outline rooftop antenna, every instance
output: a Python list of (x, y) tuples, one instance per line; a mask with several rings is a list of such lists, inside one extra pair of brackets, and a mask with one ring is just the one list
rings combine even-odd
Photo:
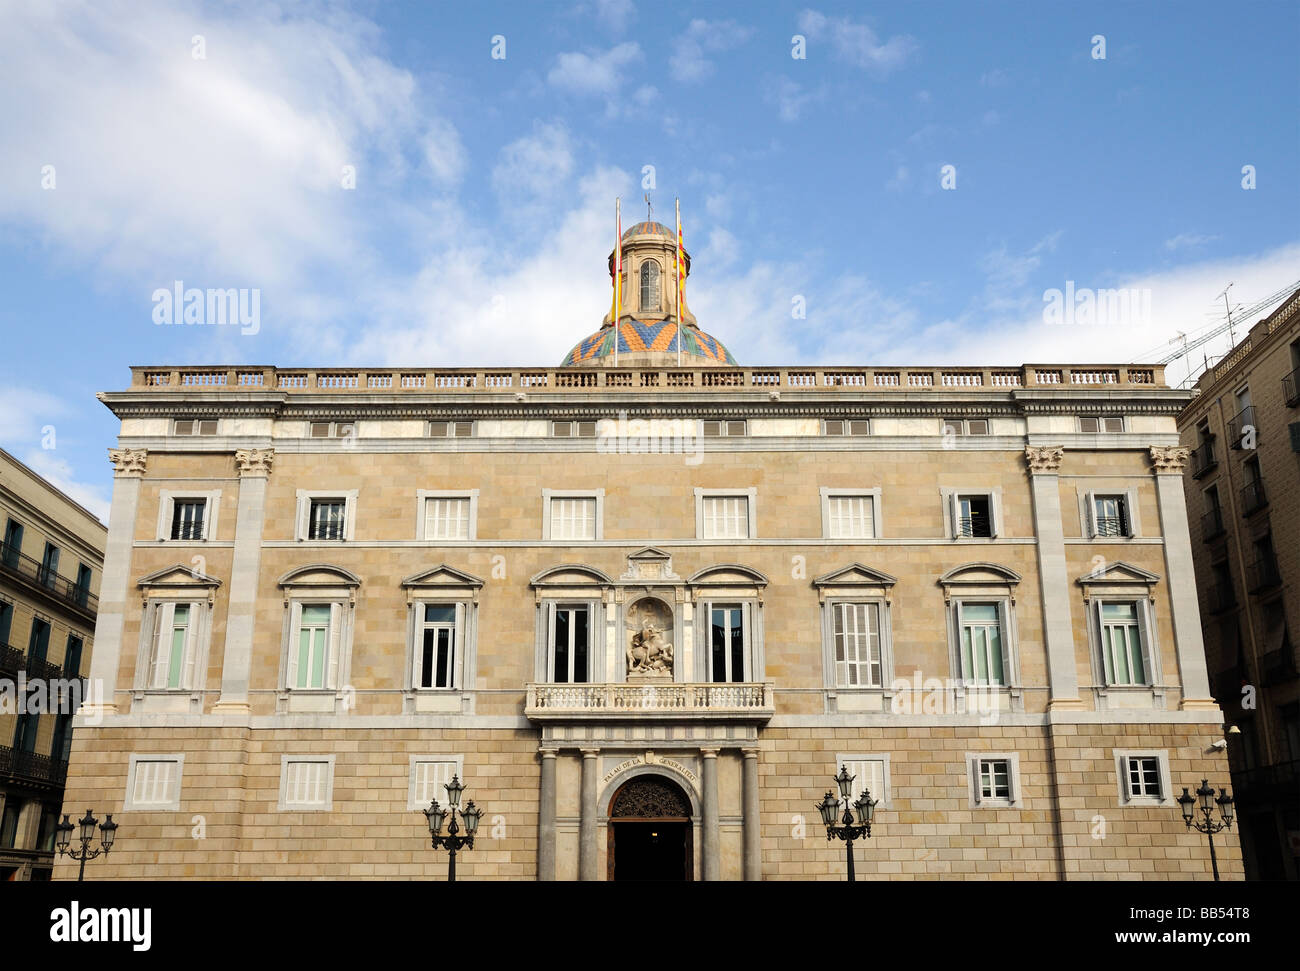
[(1228, 299), (1228, 290), (1234, 285), (1231, 280), (1220, 296), (1224, 299), (1227, 316), (1230, 340), (1230, 346), (1235, 346), (1235, 334), (1231, 314), (1231, 310)]

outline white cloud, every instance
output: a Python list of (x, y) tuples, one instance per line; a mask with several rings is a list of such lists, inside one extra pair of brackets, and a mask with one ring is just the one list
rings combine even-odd
[(830, 17), (813, 10), (804, 10), (798, 17), (798, 28), (812, 41), (828, 40), (836, 57), (859, 67), (869, 68), (881, 73), (887, 73), (902, 66), (918, 47), (917, 42), (909, 35), (895, 35), (882, 43), (873, 30), (864, 23), (855, 22), (846, 17)]
[(790, 78), (782, 76), (771, 83), (765, 97), (768, 103), (774, 104), (777, 108), (779, 118), (783, 121), (792, 122), (798, 120), (804, 107), (810, 103), (822, 99), (825, 90), (807, 91), (804, 86)]
[(52, 452), (34, 448), (23, 455), (22, 461), (35, 472), (91, 512), (104, 524), (108, 523), (110, 503), (103, 487), (84, 483), (77, 480), (71, 466), (66, 460), (56, 457)]
[(714, 69), (713, 63), (707, 59), (706, 54), (730, 50), (746, 42), (754, 32), (752, 28), (742, 26), (731, 20), (710, 22), (702, 19), (693, 19), (684, 34), (675, 41), (673, 53), (668, 61), (673, 78), (682, 82), (700, 81), (712, 74)]
[(595, 12), (597, 20), (616, 34), (621, 34), (626, 31), (631, 22), (636, 16), (636, 10), (632, 0), (595, 0)]
[(1184, 248), (1197, 248), (1221, 238), (1217, 235), (1207, 235), (1192, 233), (1181, 233), (1165, 241), (1164, 245), (1167, 250), (1173, 251)]
[(500, 159), (492, 174), (493, 185), (497, 192), (508, 198), (522, 194), (530, 196), (558, 195), (559, 186), (571, 175), (574, 163), (571, 141), (564, 127), (554, 124), (537, 124), (532, 134), (519, 139), (503, 148), (500, 154)]
[(555, 87), (578, 94), (611, 96), (617, 93), (623, 81), (623, 69), (642, 58), (642, 51), (636, 42), (624, 42), (603, 53), (564, 52), (560, 54), (547, 76), (548, 82)]
[(898, 191), (906, 187), (910, 182), (910, 173), (908, 168), (904, 165), (897, 165), (894, 176), (886, 182), (886, 188), (892, 191)]

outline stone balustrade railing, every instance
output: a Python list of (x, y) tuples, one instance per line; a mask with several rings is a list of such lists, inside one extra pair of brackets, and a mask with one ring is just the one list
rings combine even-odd
[(724, 718), (767, 721), (774, 712), (771, 683), (664, 683), (527, 684), (526, 689), (525, 715), (534, 720), (548, 720), (581, 718), (616, 719), (669, 718), (676, 716)]

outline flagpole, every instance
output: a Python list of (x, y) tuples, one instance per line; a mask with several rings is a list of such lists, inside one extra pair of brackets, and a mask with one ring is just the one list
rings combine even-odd
[(679, 196), (676, 200), (676, 251), (675, 274), (677, 329), (677, 365), (680, 369), (682, 362), (683, 320), (681, 305), (682, 295), (682, 262), (680, 206)]
[(614, 363), (617, 368), (619, 361), (619, 320), (621, 305), (621, 197), (616, 197), (616, 236), (614, 278), (614, 302), (613, 317)]

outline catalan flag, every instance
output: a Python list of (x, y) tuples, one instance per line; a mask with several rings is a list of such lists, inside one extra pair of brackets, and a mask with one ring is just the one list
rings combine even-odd
[(614, 355), (616, 365), (618, 357), (618, 326), (621, 304), (621, 282), (622, 270), (621, 247), (621, 198), (616, 198), (616, 239), (614, 251), (613, 272), (613, 302), (611, 312), (611, 321), (613, 326), (614, 340)]
[(677, 343), (678, 355), (678, 366), (681, 362), (683, 317), (681, 304), (685, 273), (685, 266), (683, 258), (683, 237), (680, 216), (680, 202), (679, 197), (676, 201), (676, 226), (677, 234), (676, 257), (676, 290), (675, 301), (678, 329)]

